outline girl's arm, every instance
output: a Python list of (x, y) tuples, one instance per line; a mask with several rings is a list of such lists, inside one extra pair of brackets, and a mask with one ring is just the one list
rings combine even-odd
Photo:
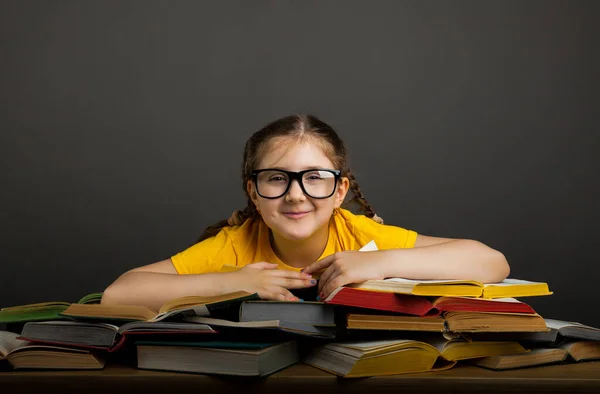
[(232, 273), (213, 273), (197, 275), (179, 275), (173, 265), (170, 259), (127, 271), (119, 277), (104, 291), (101, 302), (103, 304), (118, 304), (141, 305), (157, 310), (167, 301), (178, 297), (194, 295), (199, 296), (214, 296), (237, 291), (235, 282), (231, 280)]
[(243, 290), (249, 293), (257, 293), (263, 299), (299, 301), (288, 289), (295, 289), (315, 286), (316, 282), (310, 275), (294, 271), (277, 269), (277, 264), (272, 264), (261, 262), (248, 265), (237, 271), (200, 274), (190, 274), (182, 275), (178, 274), (170, 259), (133, 269), (123, 274), (104, 291), (101, 304), (125, 304), (146, 306), (157, 311), (165, 302), (175, 298), (186, 296), (215, 296)]
[(450, 239), (418, 235), (414, 248), (404, 249), (393, 249), (382, 251), (382, 263), (380, 268), (384, 277), (403, 277), (409, 279), (468, 279), (475, 280), (485, 283), (493, 283), (503, 281), (510, 274), (510, 267), (504, 255), (500, 252), (478, 241), (466, 239)]
[(400, 277), (410, 279), (453, 279), (476, 280), (485, 283), (500, 282), (509, 275), (510, 270), (507, 260), (502, 253), (474, 240), (441, 238), (418, 235), (415, 248), (382, 250), (371, 252), (345, 251), (336, 253), (316, 262), (305, 268), (304, 272), (312, 274), (324, 270), (320, 278), (319, 287), (320, 297), (327, 297), (335, 288), (350, 283), (355, 283), (373, 279), (381, 279), (389, 277)]

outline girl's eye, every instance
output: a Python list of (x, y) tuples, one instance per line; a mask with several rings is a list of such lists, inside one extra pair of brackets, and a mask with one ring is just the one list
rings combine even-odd
[(286, 179), (283, 177), (279, 176), (275, 176), (268, 179), (271, 181), (283, 181)]

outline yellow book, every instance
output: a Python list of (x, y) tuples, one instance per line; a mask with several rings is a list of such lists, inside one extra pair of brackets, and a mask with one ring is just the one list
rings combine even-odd
[(502, 282), (496, 283), (485, 284), (481, 282), (472, 280), (413, 280), (402, 278), (389, 278), (381, 280), (370, 280), (360, 283), (345, 285), (349, 287), (374, 291), (388, 292), (424, 296), (456, 296), (486, 298), (511, 298), (518, 297), (551, 295), (553, 293), (549, 289), (547, 283), (539, 282), (534, 282), (516, 279), (506, 279)]
[(407, 373), (424, 372), (450, 368), (455, 363), (442, 361), (441, 365), (435, 366), (440, 354), (433, 346), (421, 341), (397, 340), (357, 341), (330, 343), (313, 349), (302, 361), (305, 363), (342, 377), (362, 377), (392, 375)]
[(439, 339), (424, 341), (404, 339), (397, 339), (354, 341), (339, 342), (329, 343), (315, 348), (303, 359), (304, 363), (311, 365), (342, 377), (363, 377), (434, 371), (451, 368), (459, 360), (477, 358), (495, 355), (520, 353), (528, 351), (516, 342), (471, 342), (460, 340), (448, 340), (440, 336)]
[(217, 296), (204, 297), (200, 296), (187, 296), (178, 298), (168, 301), (157, 311), (151, 309), (147, 307), (138, 305), (117, 305), (95, 304), (73, 304), (61, 313), (61, 315), (75, 318), (87, 318), (117, 320), (140, 321), (160, 321), (177, 314), (182, 313), (199, 316), (209, 316), (213, 310), (225, 307), (232, 303), (240, 302), (247, 299), (253, 299), (258, 298), (257, 293), (253, 294), (242, 291)]

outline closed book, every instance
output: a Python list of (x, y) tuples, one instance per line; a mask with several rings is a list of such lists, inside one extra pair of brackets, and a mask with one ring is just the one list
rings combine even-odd
[(335, 313), (333, 305), (328, 305), (322, 302), (294, 302), (258, 300), (243, 301), (240, 308), (239, 318), (240, 322), (279, 320), (284, 322), (304, 324), (319, 326), (335, 326)]
[(543, 318), (537, 314), (508, 313), (492, 312), (445, 312), (444, 316), (448, 330), (452, 332), (462, 333), (487, 332), (545, 332), (549, 331)]
[(187, 342), (142, 342), (136, 343), (137, 351), (137, 366), (141, 369), (225, 375), (250, 376), (266, 376), (298, 362), (299, 357), (296, 340), (279, 343), (256, 343), (248, 342), (244, 343), (226, 342), (217, 343)]
[(387, 330), (410, 331), (418, 331), (445, 332), (445, 319), (439, 316), (430, 316), (426, 317), (416, 316), (392, 315), (349, 313), (346, 317), (346, 327), (351, 330)]

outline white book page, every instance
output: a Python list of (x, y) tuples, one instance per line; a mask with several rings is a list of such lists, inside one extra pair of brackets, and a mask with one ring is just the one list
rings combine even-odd
[(513, 303), (522, 303), (522, 302), (514, 298), (500, 298), (486, 299), (470, 297), (462, 297), (448, 296), (448, 298), (454, 298), (471, 299), (483, 301), (488, 302), (494, 302)]
[(359, 251), (374, 251), (378, 250), (378, 248), (374, 240), (372, 240), (369, 242), (361, 248), (360, 247)]
[(438, 283), (442, 284), (463, 283), (471, 283), (474, 281), (456, 280), (414, 280), (402, 278), (389, 278), (382, 280), (386, 282), (391, 282), (410, 285), (421, 284), (434, 284)]
[(411, 340), (401, 339), (393, 339), (391, 340), (375, 340), (355, 341), (351, 341), (336, 343), (331, 344), (334, 345), (352, 348), (364, 350), (375, 348), (386, 347), (398, 344), (413, 342)]
[(483, 285), (486, 287), (493, 286), (506, 286), (525, 285), (538, 284), (542, 284), (542, 282), (535, 282), (517, 279), (508, 278), (498, 283), (492, 283)]
[(552, 319), (544, 319), (548, 328), (550, 328), (558, 330), (565, 327), (578, 327), (595, 330), (599, 330), (599, 329), (576, 322), (572, 322)]
[(91, 327), (101, 327), (108, 328), (114, 330), (118, 330), (119, 326), (113, 324), (107, 323), (100, 323), (102, 322), (95, 323), (91, 323), (75, 321), (39, 321), (34, 322), (29, 322), (25, 325), (40, 325), (63, 326), (68, 326)]
[(28, 341), (18, 339), (16, 338), (20, 335), (15, 333), (6, 331), (0, 331), (0, 359), (15, 349), (27, 345)]
[(186, 312), (191, 311), (197, 316), (210, 316), (210, 313), (206, 305), (198, 305), (191, 307), (186, 307), (165, 312), (159, 314), (154, 318), (148, 321), (153, 322), (161, 321), (167, 318), (178, 314), (182, 312)]

